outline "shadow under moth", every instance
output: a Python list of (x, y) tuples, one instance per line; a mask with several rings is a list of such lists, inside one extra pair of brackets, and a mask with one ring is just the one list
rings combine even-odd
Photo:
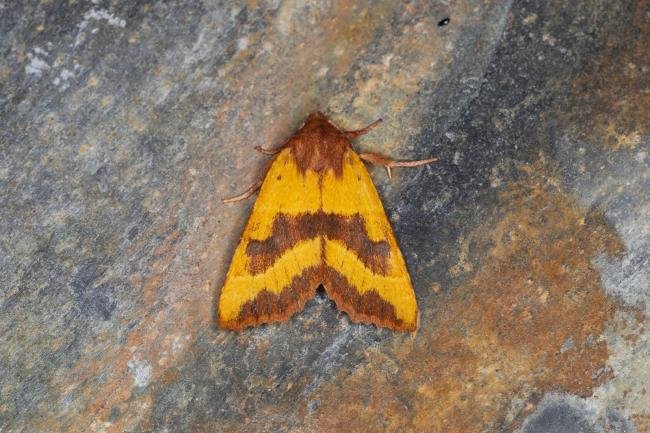
[(222, 328), (238, 330), (263, 323), (286, 322), (312, 298), (321, 284), (331, 300), (355, 322), (368, 323), (398, 331), (414, 331), (417, 327), (418, 315), (416, 298), (405, 263), (377, 192), (362, 159), (386, 167), (389, 175), (391, 167), (423, 165), (434, 162), (437, 158), (415, 161), (394, 161), (374, 153), (355, 153), (351, 141), (378, 124), (380, 120), (358, 131), (342, 131), (330, 122), (324, 114), (317, 112), (310, 115), (302, 127), (280, 148), (273, 150), (258, 148), (261, 152), (276, 155), (269, 167), (263, 182), (253, 185), (246, 193), (223, 202), (239, 201), (251, 195), (259, 188), (260, 192), (235, 252), (221, 292), (218, 308), (218, 321)]

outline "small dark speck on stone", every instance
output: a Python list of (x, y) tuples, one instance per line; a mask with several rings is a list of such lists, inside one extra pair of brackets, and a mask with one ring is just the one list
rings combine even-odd
[(312, 400), (308, 402), (308, 409), (310, 413), (312, 413), (317, 409), (319, 405), (319, 401), (317, 400)]
[(443, 19), (438, 22), (438, 26), (441, 27), (448, 25), (450, 22), (450, 17), (449, 19), (448, 17)]
[(131, 241), (136, 237), (139, 231), (137, 227), (132, 227), (129, 231), (127, 235), (128, 240)]
[(95, 264), (90, 263), (81, 266), (69, 284), (75, 295), (76, 303), (82, 312), (87, 315), (96, 315), (104, 320), (109, 320), (116, 307), (116, 301), (112, 300), (109, 295), (114, 291), (113, 287), (108, 284), (101, 284), (96, 286), (94, 282), (102, 275)]
[(89, 315), (95, 315), (104, 320), (109, 320), (116, 307), (116, 301), (112, 300), (108, 294), (113, 291), (113, 287), (107, 284), (102, 284), (95, 287), (86, 287), (79, 291), (76, 300), (79, 307), (84, 314)]
[(108, 418), (109, 422), (115, 422), (119, 417), (121, 413), (120, 409), (117, 407), (113, 407), (110, 412)]

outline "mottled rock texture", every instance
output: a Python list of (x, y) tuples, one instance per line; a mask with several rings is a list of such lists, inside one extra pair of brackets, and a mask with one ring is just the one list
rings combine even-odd
[[(645, 321), (650, 307), (649, 133), (650, 121), (650, 5), (646, 0), (508, 1), (223, 1), (0, 1), (0, 430), (4, 432), (568, 432), (650, 432), (650, 335)], [(408, 335), (350, 323), (321, 292), (288, 324), (225, 333), (215, 326), (215, 305), (227, 266), (253, 201), (224, 206), (219, 199), (239, 192), (258, 179), (267, 159), (252, 148), (279, 145), (315, 110), (322, 110), (344, 128), (355, 129), (383, 116), (385, 123), (357, 142), (358, 148), (402, 158), (441, 156), (437, 165), (397, 171), (390, 181), (380, 169), (372, 170), (411, 272), (421, 312), (419, 331)]]

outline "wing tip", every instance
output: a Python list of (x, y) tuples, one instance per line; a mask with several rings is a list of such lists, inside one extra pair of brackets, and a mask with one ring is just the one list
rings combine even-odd
[(393, 331), (402, 332), (412, 332), (416, 331), (418, 327), (417, 312), (417, 306), (414, 315), (414, 320), (408, 321), (400, 319), (396, 316), (394, 306), (380, 297), (374, 290), (367, 293), (357, 299), (358, 302), (348, 302), (343, 295), (334, 290), (329, 292), (326, 285), (326, 290), (329, 296), (336, 304), (338, 310), (347, 314), (351, 322), (361, 324), (374, 325), (380, 328), (387, 328)]
[(288, 323), (292, 317), (303, 309), (308, 300), (312, 298), (315, 293), (315, 288), (310, 291), (310, 287), (314, 285), (311, 281), (314, 272), (304, 272), (299, 279), (295, 279), (293, 283), (282, 290), (279, 294), (275, 294), (265, 289), (261, 291), (251, 300), (246, 302), (239, 308), (239, 312), (234, 318), (228, 319), (224, 318), (219, 307), (217, 321), (219, 328), (237, 331), (241, 331), (249, 327), (255, 327), (263, 324)]
[(398, 319), (376, 315), (366, 314), (354, 311), (344, 307), (345, 306), (337, 304), (338, 309), (348, 315), (351, 322), (357, 324), (374, 325), (378, 328), (385, 328), (397, 332), (415, 332), (418, 327), (417, 319), (416, 321), (409, 322)]

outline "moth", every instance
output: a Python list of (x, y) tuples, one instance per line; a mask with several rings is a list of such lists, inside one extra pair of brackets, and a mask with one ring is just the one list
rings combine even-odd
[(223, 328), (237, 330), (264, 323), (287, 322), (313, 296), (321, 284), (340, 310), (348, 314), (352, 322), (372, 324), (398, 331), (413, 331), (417, 328), (418, 312), (415, 295), (406, 265), (375, 187), (362, 160), (385, 166), (390, 176), (390, 167), (423, 165), (434, 162), (437, 158), (414, 161), (394, 161), (374, 153), (355, 153), (351, 140), (366, 133), (379, 123), (381, 119), (361, 130), (343, 131), (330, 122), (324, 114), (317, 112), (309, 115), (302, 127), (280, 148), (273, 150), (258, 148), (261, 152), (275, 155), (263, 181), (253, 186), (244, 194), (223, 201), (230, 202), (242, 200), (259, 189), (259, 194), (235, 252), (221, 292), (218, 307), (218, 323)]

